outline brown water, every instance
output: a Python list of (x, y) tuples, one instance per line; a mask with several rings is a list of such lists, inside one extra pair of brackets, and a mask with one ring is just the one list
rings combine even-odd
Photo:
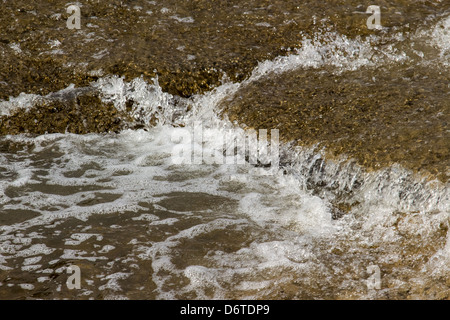
[[(83, 1), (81, 8), (81, 29), (67, 29), (67, 3), (60, 1), (9, 1), (0, 3), (0, 149), (0, 299), (243, 299), (448, 299), (450, 292), (449, 192), (448, 183), (450, 158), (449, 5), (441, 1), (380, 1), (382, 30), (368, 30), (366, 8), (374, 3), (351, 1), (188, 1)], [(201, 141), (203, 154), (222, 151), (221, 135), (229, 128), (279, 129), (280, 140), (280, 169), (262, 175), (251, 164), (174, 164), (175, 134), (201, 121), (206, 141)], [(69, 290), (67, 268), (73, 264), (81, 269), (81, 288)], [(374, 288), (366, 281), (375, 279), (379, 285)]]

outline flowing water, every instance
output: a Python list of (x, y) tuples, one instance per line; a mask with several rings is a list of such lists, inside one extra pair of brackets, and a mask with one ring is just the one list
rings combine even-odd
[[(381, 1), (381, 30), (370, 30), (366, 25), (366, 8), (375, 3), (351, 1), (192, 1), (84, 1), (72, 3), (81, 7), (81, 29), (70, 30), (66, 25), (68, 2), (48, 1), (39, 4), (2, 0), (1, 7), (0, 120), (0, 299), (450, 299), (449, 173), (450, 157), (450, 7), (446, 1)], [(278, 161), (253, 163), (255, 149), (224, 151), (224, 139), (240, 138), (252, 129), (279, 130)], [(69, 266), (80, 267), (80, 288), (68, 289)], [(186, 163), (176, 162), (174, 155), (181, 147), (190, 152)]]

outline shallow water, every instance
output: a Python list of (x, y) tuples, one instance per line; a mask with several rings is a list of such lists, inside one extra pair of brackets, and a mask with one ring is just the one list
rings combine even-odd
[[(363, 173), (354, 165), (330, 163), (317, 166), (318, 157), (307, 153), (298, 156), (300, 163), (270, 175), (263, 175), (251, 165), (173, 165), (167, 138), (173, 128), (166, 126), (147, 131), (127, 131), (117, 135), (50, 135), (33, 138), (15, 137), (1, 138), (4, 149), (1, 171), (8, 174), (2, 179), (2, 212), (1, 217), (2, 267), (0, 292), (4, 298), (143, 298), (154, 299), (205, 298), (287, 298), (443, 298), (446, 293), (448, 265), (448, 189), (438, 181), (422, 182), (402, 168), (391, 168), (375, 173)], [(70, 291), (65, 284), (68, 277), (64, 269), (70, 265), (80, 266), (83, 284), (80, 290)], [(369, 265), (378, 265), (382, 274), (382, 290), (368, 290), (366, 284)], [(333, 204), (337, 198), (353, 205), (350, 211), (333, 217), (337, 209)]]
[[(54, 17), (40, 26), (34, 19), (62, 11), (50, 6), (3, 2), (2, 10), (37, 23), (28, 33), (17, 23), (0, 40), (4, 56), (1, 75), (0, 127), (6, 135), (0, 136), (0, 299), (446, 299), (450, 298), (449, 173), (449, 10), (441, 1), (421, 2), (386, 1), (382, 5), (382, 31), (369, 31), (365, 26), (365, 4), (337, 0), (335, 6), (309, 1), (298, 5), (288, 1), (272, 4), (249, 1), (214, 6), (202, 1), (189, 3), (144, 1), (98, 4), (88, 1), (81, 7), (86, 24), (74, 36), (84, 39), (83, 51), (60, 38), (60, 44), (44, 41), (70, 32), (63, 27), (52, 29), (51, 25), (65, 20), (65, 16)], [(224, 150), (224, 143), (248, 133), (250, 128), (280, 131), (277, 161), (253, 163), (249, 159), (260, 156), (251, 148)], [(42, 66), (41, 56), (51, 56), (57, 63), (78, 64), (77, 72), (52, 71)], [(144, 25), (159, 20), (151, 34), (124, 31), (138, 27), (125, 17), (137, 15)], [(81, 289), (68, 289), (68, 266), (80, 267)], [(135, 123), (128, 128), (104, 129), (117, 118)], [(47, 82), (35, 78), (26, 66), (35, 66), (38, 73), (59, 79)], [(191, 74), (209, 67), (217, 70), (199, 80)], [(179, 150), (189, 150), (185, 163), (175, 161)], [(157, 45), (154, 51), (143, 50), (150, 36)], [(22, 59), (15, 75), (6, 64)], [(61, 52), (48, 52), (46, 45), (60, 47)], [(120, 13), (125, 19), (107, 19)], [(125, 54), (118, 44), (131, 48)], [(245, 33), (236, 32), (243, 23)]]

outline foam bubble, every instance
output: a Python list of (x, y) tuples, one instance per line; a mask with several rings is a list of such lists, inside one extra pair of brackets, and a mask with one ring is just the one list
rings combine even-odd
[(21, 284), (19, 285), (22, 289), (27, 290), (33, 290), (35, 288), (34, 285), (30, 284)]
[(71, 239), (69, 239), (65, 241), (65, 245), (69, 245), (74, 246), (78, 245), (87, 240), (93, 237), (95, 237), (97, 241), (101, 241), (103, 238), (103, 236), (99, 234), (81, 233), (75, 233), (71, 235)]

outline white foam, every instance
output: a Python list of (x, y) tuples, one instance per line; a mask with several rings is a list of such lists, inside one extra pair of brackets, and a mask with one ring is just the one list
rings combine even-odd
[(174, 16), (170, 16), (170, 18), (176, 20), (177, 22), (186, 23), (192, 23), (196, 21), (191, 17), (184, 17), (180, 18), (179, 16), (175, 15)]
[(32, 175), (32, 170), (30, 169), (22, 169), (17, 171), (18, 175), (19, 175), (17, 179), (10, 183), (10, 186), (16, 187), (20, 187), (25, 185), (30, 182)]
[(37, 257), (26, 258), (23, 263), (23, 265), (31, 265), (36, 263), (40, 261), (42, 258), (41, 256), (37, 256)]
[(64, 249), (64, 253), (60, 256), (61, 259), (74, 260), (81, 260), (94, 261), (94, 262), (98, 260), (105, 260), (108, 258), (101, 256), (102, 257), (92, 256), (86, 256), (87, 252), (82, 250)]
[[(267, 289), (281, 281), (291, 281), (293, 274), (300, 276), (324, 266), (317, 261), (315, 241), (333, 242), (335, 237), (353, 239), (356, 245), (392, 243), (401, 233), (430, 237), (442, 223), (448, 222), (449, 202), (449, 187), (437, 181), (428, 182), (397, 165), (370, 174), (348, 159), (325, 161), (324, 153), (314, 148), (299, 148), (295, 151), (284, 145), (281, 151), (289, 154), (287, 174), (276, 170), (265, 177), (253, 171), (252, 165), (174, 165), (171, 157), (173, 148), (179, 144), (170, 139), (180, 123), (188, 127), (200, 120), (204, 126), (208, 141), (193, 141), (209, 153), (221, 151), (221, 143), (216, 138), (234, 125), (217, 116), (221, 101), (231, 96), (244, 86), (272, 73), (281, 73), (298, 68), (318, 68), (325, 65), (335, 67), (336, 72), (377, 65), (383, 62), (401, 63), (409, 58), (389, 46), (375, 50), (371, 45), (372, 37), (365, 41), (351, 40), (334, 33), (312, 39), (304, 39), (301, 48), (291, 55), (260, 63), (248, 79), (241, 83), (226, 82), (210, 92), (187, 99), (178, 99), (162, 91), (156, 79), (151, 85), (140, 78), (127, 83), (120, 77), (100, 78), (93, 86), (101, 91), (103, 101), (114, 103), (117, 109), (125, 111), (127, 101), (134, 101), (131, 114), (147, 123), (156, 116), (159, 125), (146, 130), (126, 130), (117, 135), (86, 135), (58, 134), (35, 137), (15, 136), (6, 139), (34, 144), (32, 153), (58, 151), (45, 168), (34, 168), (30, 160), (1, 158), (2, 164), (18, 175), (12, 180), (4, 180), (0, 190), (18, 190), (13, 199), (3, 199), (2, 208), (39, 211), (40, 216), (19, 223), (0, 226), (0, 269), (9, 270), (7, 263), (17, 257), (25, 257), (24, 269), (41, 273), (52, 273), (52, 269), (41, 270), (37, 264), (43, 256), (56, 251), (43, 244), (30, 244), (40, 240), (39, 234), (26, 234), (27, 229), (40, 225), (58, 228), (58, 224), (71, 216), (86, 222), (92, 215), (139, 212), (132, 220), (147, 225), (150, 233), (161, 226), (175, 226), (157, 240), (144, 244), (140, 238), (128, 243), (135, 249), (123, 260), (135, 263), (139, 259), (151, 261), (158, 299), (172, 299), (180, 295), (193, 292), (200, 298), (207, 298), (208, 288), (214, 290), (214, 298), (223, 298), (229, 287), (242, 291)], [(215, 233), (224, 234), (229, 231), (250, 233), (253, 240), (242, 242), (239, 250), (211, 250), (198, 264), (181, 265), (174, 259), (184, 248), (183, 243)], [(204, 194), (220, 196), (234, 204), (214, 210), (169, 210), (157, 202), (170, 198), (174, 192)], [(95, 254), (107, 253), (115, 249), (114, 245), (101, 243), (93, 253), (72, 248), (88, 240), (109, 241), (100, 234), (86, 232), (88, 228), (63, 240), (63, 254), (49, 265), (64, 259), (96, 261), (109, 259)], [(359, 204), (340, 220), (331, 220), (332, 202), (342, 195)], [(450, 240), (446, 246), (435, 254), (428, 267), (437, 274), (445, 274), (448, 263)], [(103, 278), (108, 281), (99, 290), (122, 291), (119, 280), (126, 280), (130, 275), (126, 273), (116, 273)], [(16, 100), (12, 99), (9, 106), (29, 104), (39, 96), (19, 96)], [(140, 202), (153, 205), (155, 209), (178, 216), (164, 218), (148, 213), (149, 209)], [(166, 289), (177, 278), (187, 278), (191, 283), (184, 288)], [(406, 212), (407, 217), (398, 222), (393, 214), (399, 211)], [(320, 191), (314, 196), (310, 185), (321, 185)], [(392, 255), (383, 257), (388, 261), (395, 261), (400, 257)], [(35, 169), (45, 171), (44, 179), (37, 176)], [(107, 202), (105, 194), (118, 195)], [(193, 217), (200, 218), (201, 222), (190, 223)], [(115, 261), (110, 261), (106, 268), (112, 268)], [(188, 104), (192, 111), (183, 111)], [(244, 129), (236, 129), (238, 135)]]
[(156, 79), (154, 79), (154, 84), (149, 84), (141, 78), (137, 78), (127, 84), (122, 77), (113, 76), (100, 79), (92, 85), (99, 90), (102, 94), (103, 101), (113, 103), (118, 110), (125, 111), (125, 104), (128, 99), (135, 102), (132, 108), (131, 115), (137, 118), (141, 119), (147, 123), (156, 116), (160, 123), (172, 122), (174, 109), (170, 103), (173, 99), (172, 95), (163, 92)]
[(41, 265), (25, 265), (27, 266), (22, 266), (21, 270), (24, 271), (30, 272), (35, 271), (41, 268), (43, 266)]
[(450, 16), (443, 19), (432, 29), (431, 36), (432, 37), (431, 42), (432, 44), (440, 49), (440, 58), (442, 62), (446, 67), (450, 66)]
[(22, 52), (21, 47), (20, 49), (20, 44), (16, 43), (13, 43), (9, 44), (9, 47), (17, 54), (21, 54)]
[(27, 290), (32, 290), (34, 289), (34, 285), (30, 284), (21, 284), (19, 285), (22, 289)]
[(83, 233), (75, 233), (71, 235), (71, 239), (67, 239), (65, 242), (65, 245), (69, 245), (74, 246), (78, 245), (87, 240), (93, 237), (95, 237), (97, 241), (101, 241), (103, 238), (103, 236), (99, 234)]
[(265, 225), (272, 223), (281, 224), (288, 228), (301, 233), (312, 233), (316, 235), (332, 233), (333, 227), (331, 221), (331, 214), (326, 202), (318, 197), (310, 196), (300, 189), (291, 184), (290, 188), (278, 190), (276, 194), (253, 193), (249, 193), (242, 198), (240, 202), (240, 211), (256, 221)]
[(28, 257), (38, 255), (48, 255), (52, 253), (55, 249), (50, 248), (46, 246), (47, 245), (40, 243), (42, 244), (35, 244), (26, 249), (23, 250), (17, 253), (16, 252), (16, 256), (21, 257)]
[(133, 219), (131, 220), (142, 221), (154, 221), (159, 219), (158, 217), (152, 214), (143, 214), (138, 217), (131, 218)]
[(153, 221), (149, 224), (152, 225), (172, 225), (180, 220), (176, 218), (168, 218), (166, 219), (157, 221)]
[(16, 97), (12, 97), (10, 96), (8, 101), (0, 101), (0, 116), (9, 116), (18, 111), (26, 112), (37, 105), (42, 103), (47, 99), (54, 97), (58, 97), (74, 90), (76, 85), (70, 84), (69, 86), (59, 91), (49, 94), (45, 96), (34, 94), (26, 94), (22, 92)]
[(209, 297), (204, 293), (204, 289), (213, 287), (214, 289), (215, 295), (212, 299), (219, 299), (223, 296), (219, 293), (224, 290), (220, 285), (217, 280), (219, 276), (217, 270), (212, 269), (201, 266), (188, 266), (184, 271), (184, 275), (189, 279), (190, 283), (187, 287), (187, 291), (192, 290), (197, 293), (197, 299), (206, 299)]
[(39, 283), (44, 283), (42, 282), (50, 281), (50, 278), (46, 276), (42, 276), (44, 277), (38, 277), (37, 280)]
[(450, 65), (450, 16), (448, 16), (443, 18), (430, 28), (421, 28), (416, 31), (412, 38), (413, 42), (412, 45), (420, 48), (420, 50), (412, 50), (422, 59), (417, 63), (427, 66), (431, 64), (437, 65), (441, 68), (448, 68)]
[(119, 280), (123, 280), (128, 278), (131, 274), (122, 272), (118, 272), (106, 276), (105, 278), (103, 279), (108, 280), (106, 284), (99, 287), (99, 290), (104, 290), (121, 291), (121, 288), (119, 284)]
[(105, 245), (105, 247), (104, 245), (100, 251), (99, 249), (99, 253), (107, 253), (115, 249), (115, 246), (109, 245)]
[(8, 116), (12, 114), (12, 112), (22, 108), (24, 113), (25, 112), (43, 99), (41, 96), (34, 94), (28, 94), (22, 93), (15, 97), (10, 97), (8, 101), (0, 101), (0, 116)]

